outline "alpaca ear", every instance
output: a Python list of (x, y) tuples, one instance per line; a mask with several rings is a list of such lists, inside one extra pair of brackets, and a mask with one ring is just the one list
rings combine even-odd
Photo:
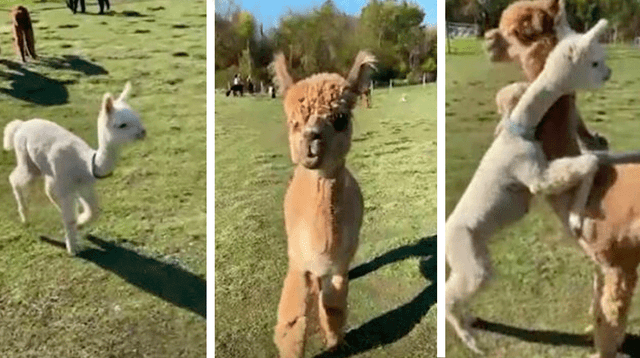
[(117, 100), (118, 101), (124, 101), (128, 96), (131, 88), (131, 84), (129, 80), (125, 85), (123, 92), (120, 95)]
[(584, 35), (583, 40), (582, 40), (586, 47), (587, 45), (593, 41), (597, 41), (598, 37), (604, 30), (607, 26), (609, 22), (605, 19), (600, 19), (596, 25), (592, 28)]
[(566, 14), (565, 5), (565, 0), (560, 0), (557, 2), (558, 10), (557, 14), (554, 20), (554, 28), (558, 41), (560, 41), (567, 36), (575, 33), (569, 25)]
[(106, 114), (107, 114), (109, 118), (110, 116), (113, 112), (114, 106), (114, 101), (112, 96), (110, 93), (106, 93), (103, 97), (103, 102), (102, 107)]
[(376, 59), (372, 54), (367, 51), (360, 51), (356, 57), (354, 64), (348, 74), (347, 79), (349, 88), (353, 93), (360, 94), (368, 86), (371, 76), (372, 71), (376, 69), (375, 65)]
[(281, 52), (275, 55), (274, 60), (270, 65), (269, 68), (273, 75), (276, 86), (279, 90), (282, 96), (284, 96), (289, 88), (295, 83), (288, 71), (285, 56)]
[(600, 19), (597, 24), (581, 37), (579, 41), (575, 45), (574, 51), (577, 55), (574, 55), (574, 61), (588, 52), (589, 48), (594, 41), (598, 41), (598, 36), (603, 32), (607, 25), (608, 21), (604, 19)]

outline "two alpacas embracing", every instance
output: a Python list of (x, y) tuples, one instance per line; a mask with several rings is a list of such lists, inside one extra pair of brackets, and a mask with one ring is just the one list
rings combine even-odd
[(610, 77), (610, 71), (603, 63), (604, 51), (596, 39), (607, 23), (603, 19), (585, 35), (576, 34), (568, 27), (563, 1), (553, 0), (517, 1), (503, 12), (499, 29), (486, 33), (492, 61), (517, 60), (532, 84), (517, 83), (507, 86), (497, 95), (497, 103), (503, 118), (496, 131), (496, 139), (486, 154), (467, 189), (446, 223), (446, 257), (451, 270), (446, 286), (446, 318), (464, 343), (474, 351), (481, 353), (471, 332), (472, 317), (464, 309), (468, 302), (489, 279), (491, 264), (487, 243), (494, 230), (516, 221), (526, 214), (531, 196), (536, 193), (544, 193), (566, 228), (577, 239), (586, 253), (600, 266), (594, 281), (594, 293), (591, 310), (595, 317), (595, 344), (598, 351), (595, 357), (614, 358), (623, 341), (629, 304), (637, 280), (638, 250), (640, 246), (636, 215), (619, 216), (638, 206), (637, 198), (628, 194), (631, 187), (637, 190), (639, 165), (622, 163), (638, 163), (638, 152), (615, 154), (604, 151), (588, 151), (602, 146), (597, 137), (588, 133), (575, 108), (574, 90), (599, 88)]

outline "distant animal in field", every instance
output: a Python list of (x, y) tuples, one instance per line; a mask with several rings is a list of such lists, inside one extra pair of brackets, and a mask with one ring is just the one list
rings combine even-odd
[(369, 88), (367, 88), (363, 90), (361, 94), (361, 100), (363, 105), (367, 107), (365, 108), (371, 108), (371, 89)]
[(233, 94), (233, 96), (237, 96), (238, 95), (243, 96), (243, 87), (245, 87), (241, 84), (238, 84), (231, 86), (229, 90), (226, 93), (227, 98), (230, 94)]
[(276, 91), (273, 85), (269, 85), (268, 90), (268, 92), (271, 98), (276, 98)]
[(38, 58), (35, 51), (35, 41), (32, 23), (27, 8), (23, 6), (16, 6), (11, 10), (11, 15), (13, 22), (12, 30), (14, 46), (16, 52), (21, 58), (22, 62), (26, 62), (26, 57), (29, 56), (34, 60)]
[[(72, 10), (74, 14), (78, 12), (77, 11), (78, 5), (80, 5), (81, 11), (83, 14), (86, 11), (85, 0), (66, 0), (67, 7), (68, 7)], [(98, 4), (100, 8), (100, 14), (104, 14), (105, 6), (107, 11), (110, 9), (110, 5), (109, 0), (98, 0)]]

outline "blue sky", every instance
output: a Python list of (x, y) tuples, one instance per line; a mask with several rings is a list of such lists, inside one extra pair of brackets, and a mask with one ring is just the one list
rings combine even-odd
[[(299, 12), (318, 7), (326, 0), (311, 0), (307, 1), (293, 0), (232, 0), (235, 4), (240, 6), (241, 9), (250, 11), (264, 27), (266, 29), (277, 26), (281, 16), (287, 13), (289, 9)], [(361, 10), (370, 0), (334, 0), (334, 2), (340, 10), (350, 15), (359, 15)], [(436, 0), (417, 0), (409, 1), (419, 4), (426, 13), (424, 21), (424, 24), (435, 25), (437, 17)], [(228, 0), (215, 0), (216, 7), (224, 7), (228, 6)]]

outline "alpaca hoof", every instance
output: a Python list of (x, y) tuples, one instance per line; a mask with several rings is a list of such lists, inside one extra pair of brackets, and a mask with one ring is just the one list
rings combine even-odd
[(70, 246), (72, 245), (68, 245), (66, 246), (68, 254), (71, 256), (76, 256), (79, 251), (77, 245)]
[(465, 332), (461, 332), (460, 338), (467, 347), (475, 353), (479, 355), (484, 355), (484, 352), (478, 348), (476, 340), (472, 334), (472, 333), (468, 331), (463, 331)]
[(569, 214), (569, 219), (568, 219), (570, 231), (575, 237), (579, 237), (582, 233), (583, 219), (581, 215), (573, 212)]

